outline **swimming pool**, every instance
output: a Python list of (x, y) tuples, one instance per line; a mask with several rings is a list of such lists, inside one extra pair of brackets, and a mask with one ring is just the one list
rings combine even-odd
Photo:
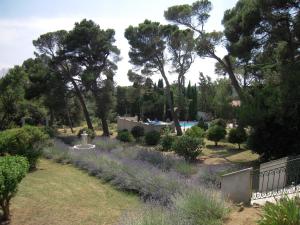
[(180, 121), (180, 126), (184, 128), (189, 128), (197, 124), (197, 122), (195, 121)]

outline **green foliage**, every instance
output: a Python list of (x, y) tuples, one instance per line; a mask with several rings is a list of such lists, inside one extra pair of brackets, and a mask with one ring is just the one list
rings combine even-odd
[(132, 142), (133, 140), (133, 138), (131, 134), (128, 130), (120, 130), (122, 131), (118, 131), (117, 139), (123, 142)]
[(5, 157), (0, 157), (0, 205), (3, 212), (3, 216), (4, 220), (8, 220), (10, 215), (9, 205), (12, 198), (16, 194), (18, 185), (25, 176), (28, 171), (29, 167), (28, 161), (24, 157), (16, 156), (3, 156)]
[(198, 121), (198, 124), (196, 125), (205, 131), (208, 129), (208, 124), (205, 122), (204, 121), (202, 118)]
[(140, 126), (134, 126), (131, 131), (131, 135), (132, 134), (134, 138), (139, 139), (139, 138), (144, 136), (144, 128)]
[(210, 126), (215, 126), (215, 125), (223, 127), (225, 130), (226, 128), (226, 121), (224, 119), (218, 118), (220, 119), (216, 119), (211, 122)]
[(83, 127), (85, 128), (80, 129), (77, 134), (77, 137), (80, 138), (81, 138), (81, 134), (84, 132), (86, 132), (88, 134), (88, 138), (92, 139), (91, 140), (95, 138), (96, 135), (94, 131), (90, 129), (86, 128), (88, 127)]
[(215, 142), (215, 146), (217, 146), (217, 145), (220, 140), (225, 138), (226, 132), (225, 128), (222, 126), (216, 125), (214, 125), (210, 127), (207, 131), (207, 136), (208, 140), (214, 141)]
[(228, 141), (231, 143), (237, 143), (239, 147), (240, 150), (240, 144), (246, 141), (247, 139), (247, 134), (244, 128), (239, 127), (237, 128), (232, 128), (229, 132), (228, 137)]
[(185, 135), (182, 136), (177, 138), (174, 143), (173, 142), (172, 148), (178, 155), (183, 156), (186, 160), (191, 161), (195, 160), (200, 153), (202, 152), (201, 148), (203, 144), (203, 139), (199, 138), (192, 137)]
[(262, 218), (258, 221), (258, 225), (298, 225), (300, 222), (300, 201), (299, 197), (291, 198), (285, 197), (280, 199), (275, 203), (273, 203), (267, 202), (263, 208)]
[(159, 143), (161, 136), (160, 138), (160, 133), (157, 131), (150, 131), (146, 133), (145, 137), (145, 141), (147, 145), (157, 145)]
[(160, 141), (163, 150), (166, 151), (167, 151), (171, 150), (173, 142), (175, 141), (176, 137), (169, 134), (165, 134), (167, 135), (163, 135), (161, 139), (161, 143)]
[(182, 195), (178, 196), (174, 201), (174, 206), (177, 210), (178, 216), (191, 222), (189, 224), (198, 225), (223, 225), (222, 221), (228, 213), (228, 207), (219, 195), (215, 192), (207, 190), (200, 190), (194, 189), (196, 190), (190, 190)]
[(42, 128), (42, 131), (48, 135), (48, 136), (52, 138), (56, 136), (57, 132), (57, 130), (53, 127), (46, 126)]
[(46, 144), (48, 137), (40, 128), (29, 126), (23, 126), (25, 127), (7, 130), (0, 132), (0, 153), (2, 154), (7, 153), (13, 155), (20, 155), (26, 157), (30, 165), (30, 169), (36, 168), (37, 162), (42, 153), (42, 149)]
[(199, 126), (195, 125), (196, 126), (193, 126), (186, 131), (185, 134), (185, 135), (196, 138), (203, 138), (205, 134), (205, 131), (201, 128)]

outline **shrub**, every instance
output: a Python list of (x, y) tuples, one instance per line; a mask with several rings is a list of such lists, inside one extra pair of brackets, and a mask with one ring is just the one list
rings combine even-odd
[(140, 126), (134, 126), (131, 131), (131, 133), (135, 139), (139, 139), (140, 137), (144, 136), (144, 128)]
[(157, 145), (159, 143), (160, 139), (160, 133), (157, 131), (149, 131), (151, 132), (147, 132), (145, 136), (145, 141), (147, 145)]
[(35, 169), (38, 159), (42, 154), (42, 149), (46, 144), (47, 138), (48, 140), (48, 136), (43, 132), (39, 128), (31, 126), (23, 126), (25, 127), (6, 130), (0, 133), (0, 153), (8, 153), (12, 155), (20, 155), (26, 157), (29, 163), (31, 169)]
[(225, 202), (218, 193), (211, 191), (203, 189), (193, 189), (188, 191), (181, 195), (175, 197), (174, 202), (174, 206), (180, 218), (187, 219), (191, 224), (200, 225), (222, 225), (222, 219), (226, 216), (228, 212), (228, 208)]
[(176, 138), (175, 136), (172, 136), (168, 134), (167, 135), (163, 135), (161, 139), (161, 145), (163, 150), (168, 151), (172, 148), (172, 145)]
[(117, 139), (123, 142), (132, 142), (133, 138), (131, 134), (128, 130), (120, 130), (122, 131), (118, 131)]
[(92, 130), (85, 127), (85, 128), (80, 129), (77, 134), (77, 137), (80, 138), (81, 138), (81, 133), (82, 135), (84, 131), (88, 134), (88, 138), (91, 140), (93, 140), (95, 137), (95, 132)]
[(8, 220), (10, 216), (10, 213), (9, 206), (11, 198), (15, 195), (17, 191), (17, 187), (20, 182), (25, 176), (29, 168), (29, 166), (28, 162), (25, 157), (15, 156), (5, 156), (0, 158), (0, 205), (3, 212), (3, 218), (4, 220)]
[(53, 127), (46, 126), (42, 128), (42, 131), (48, 135), (48, 136), (52, 138), (56, 136), (57, 132), (57, 130)]
[(261, 225), (298, 225), (300, 222), (300, 201), (299, 197), (293, 198), (284, 197), (276, 202), (275, 204), (273, 203), (267, 202), (263, 208), (262, 218), (259, 220), (258, 224)]
[(205, 131), (208, 129), (208, 125), (205, 121), (204, 123), (204, 120), (201, 118), (198, 122), (197, 126), (201, 128)]
[(215, 142), (215, 146), (217, 146), (219, 141), (224, 138), (225, 138), (226, 132), (225, 128), (221, 126), (217, 125), (213, 125), (215, 126), (211, 126), (207, 131), (207, 136), (208, 140), (214, 141)]
[(190, 160), (195, 160), (202, 150), (201, 149), (201, 145), (203, 145), (203, 139), (191, 137), (186, 135), (184, 135), (180, 137), (173, 143), (172, 149), (179, 155), (182, 156), (187, 160), (192, 161)]
[(194, 126), (192, 127), (185, 132), (185, 135), (196, 138), (203, 138), (205, 133), (203, 129), (197, 126)]
[(240, 144), (246, 141), (247, 140), (247, 136), (246, 132), (244, 128), (234, 128), (230, 130), (228, 136), (228, 141), (231, 143), (237, 143), (238, 145), (239, 151), (240, 149)]
[(220, 119), (216, 119), (211, 122), (210, 126), (214, 126), (217, 125), (223, 127), (225, 130), (226, 128), (226, 121), (224, 119), (218, 118)]

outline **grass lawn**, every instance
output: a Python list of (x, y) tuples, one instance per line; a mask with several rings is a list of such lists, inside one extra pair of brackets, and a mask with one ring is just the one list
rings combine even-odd
[(220, 142), (219, 141), (218, 146), (214, 146), (214, 142), (210, 141), (206, 139), (205, 142), (206, 146), (203, 150), (203, 155), (213, 159), (214, 158), (218, 159), (221, 158), (227, 161), (232, 163), (244, 165), (248, 165), (250, 166), (256, 163), (256, 162), (259, 158), (259, 155), (254, 153), (251, 150), (244, 148), (243, 144), (241, 147), (241, 150), (238, 150), (237, 145), (226, 142)]
[(136, 208), (141, 204), (137, 196), (119, 191), (107, 184), (104, 184), (99, 180), (78, 169), (74, 168), (70, 165), (61, 165), (48, 160), (42, 159), (39, 164), (38, 170), (28, 174), (20, 184), (18, 194), (12, 199), (11, 210), (12, 218), (11, 225), (74, 225), (81, 224), (86, 225), (107, 224), (115, 224), (123, 213), (127, 210)]

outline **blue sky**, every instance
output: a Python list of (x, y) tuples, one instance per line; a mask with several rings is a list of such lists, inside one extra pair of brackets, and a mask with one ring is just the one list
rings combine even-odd
[[(118, 85), (130, 85), (126, 75), (131, 66), (128, 62), (128, 52), (129, 48), (127, 41), (124, 37), (124, 30), (130, 25), (136, 25), (146, 19), (166, 23), (163, 16), (163, 12), (170, 6), (180, 4), (191, 4), (194, 0), (153, 0), (149, 1), (135, 0), (109, 0), (105, 1), (101, 0), (0, 0), (0, 69), (14, 66), (21, 63), (26, 59), (33, 56), (34, 47), (32, 45), (32, 40), (37, 39), (40, 35), (44, 33), (61, 29), (71, 30), (74, 24), (84, 18), (91, 19), (97, 23), (103, 28), (112, 28), (116, 30), (116, 43), (121, 50), (122, 61), (117, 64), (119, 68), (115, 79)], [(222, 30), (221, 21), (225, 10), (233, 7), (238, 0), (212, 0), (213, 8), (211, 15), (206, 27), (207, 30)], [(207, 75), (217, 78), (214, 72), (214, 65), (215, 61), (211, 59), (197, 59), (187, 75), (187, 79), (192, 81), (192, 83), (198, 82), (198, 75), (200, 71)], [(219, 47), (218, 52), (219, 55), (224, 55), (225, 50)], [(171, 80), (175, 80), (175, 75), (170, 74)], [(155, 80), (159, 76), (153, 76)]]

